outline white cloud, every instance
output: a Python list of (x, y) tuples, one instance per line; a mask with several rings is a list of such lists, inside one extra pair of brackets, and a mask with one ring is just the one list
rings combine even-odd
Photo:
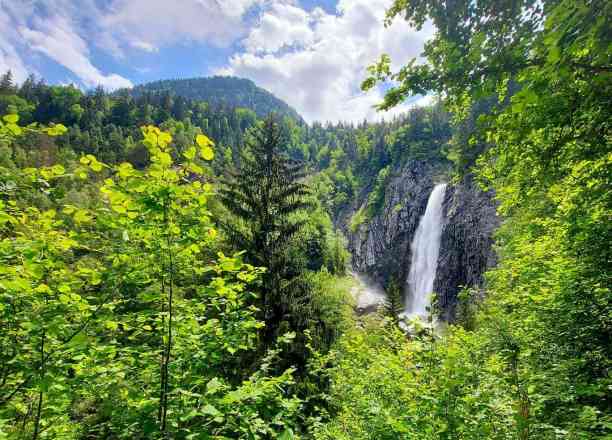
[[(20, 54), (19, 47), (20, 43), (15, 33), (6, 31), (0, 32), (0, 73), (3, 73), (10, 69), (16, 82), (22, 82), (27, 76), (32, 69), (28, 69), (25, 62)], [(12, 29), (12, 19), (10, 14), (11, 10), (0, 0), (0, 29), (7, 30)]]
[(159, 49), (155, 46), (147, 42), (143, 41), (132, 41), (131, 43), (130, 41), (130, 46), (143, 51), (151, 53), (154, 53), (159, 51)]
[(261, 18), (259, 25), (251, 31), (248, 37), (244, 42), (248, 52), (275, 52), (284, 47), (299, 44), (302, 46), (312, 43), (314, 38), (314, 32), (310, 25), (312, 20), (310, 14), (298, 7), (286, 4), (273, 4), (270, 10), (265, 12)]
[[(93, 24), (99, 21), (100, 13), (95, 0), (80, 0), (76, 2), (69, 0), (50, 0), (46, 1), (34, 0), (19, 2), (0, 0), (0, 29), (7, 30), (0, 35), (0, 70), (10, 68), (15, 74), (16, 79), (23, 80), (28, 73), (37, 73), (30, 63), (36, 60), (36, 54), (42, 54), (61, 65), (73, 73), (84, 86), (91, 87), (101, 85), (108, 89), (131, 86), (131, 81), (115, 73), (105, 74), (92, 64), (88, 44), (81, 34), (95, 41), (99, 33)], [(89, 32), (85, 33), (82, 20), (90, 20)]]
[(91, 63), (87, 44), (74, 30), (72, 24), (68, 18), (58, 15), (42, 19), (38, 17), (34, 18), (32, 27), (22, 26), (18, 29), (19, 33), (31, 49), (42, 53), (74, 73), (86, 86), (91, 87), (99, 85), (111, 90), (123, 87), (132, 87), (131, 81), (117, 74), (104, 75)]
[[(0, 71), (10, 67), (19, 81), (33, 68), (29, 63), (36, 61), (35, 54), (43, 54), (69, 70), (88, 88), (100, 84), (110, 89), (132, 85), (129, 80), (113, 72), (103, 72), (92, 60), (92, 48), (101, 49), (126, 64), (135, 50), (155, 54), (164, 48), (179, 44), (211, 44), (229, 48), (237, 41), (241, 41), (243, 50), (231, 56), (226, 66), (216, 72), (250, 78), (292, 105), (308, 120), (375, 120), (397, 113), (424, 100), (413, 99), (389, 113), (377, 113), (372, 106), (382, 100), (384, 93), (380, 87), (366, 94), (359, 87), (366, 74), (365, 67), (378, 59), (381, 53), (389, 53), (397, 67), (421, 53), (424, 40), (432, 33), (431, 26), (417, 32), (400, 19), (386, 30), (383, 25), (385, 10), (393, 0), (339, 0), (336, 13), (331, 14), (318, 7), (308, 11), (300, 7), (297, 0), (132, 0), (30, 0), (26, 1), (0, 0), (0, 29), (10, 30), (0, 34)], [(145, 72), (153, 66), (132, 66), (135, 72)], [(261, 15), (246, 14), (251, 9)]]
[(219, 73), (232, 74), (249, 78), (295, 107), (308, 121), (319, 120), (334, 120), (359, 121), (364, 119), (375, 120), (405, 111), (410, 105), (406, 104), (386, 113), (377, 113), (373, 106), (381, 101), (384, 93), (380, 88), (367, 93), (360, 91), (360, 84), (366, 75), (365, 67), (378, 59), (383, 52), (389, 54), (397, 65), (402, 65), (412, 58), (420, 55), (424, 42), (432, 33), (432, 28), (428, 25), (419, 33), (400, 20), (385, 29), (383, 23), (386, 8), (390, 6), (391, 0), (340, 0), (336, 14), (329, 14), (318, 8), (308, 12), (291, 5), (273, 4), (262, 14), (260, 22), (253, 28), (243, 43), (246, 52), (233, 55), (224, 69), (220, 69)]
[(262, 2), (263, 0), (155, 0), (113, 0), (98, 24), (105, 36), (104, 46), (108, 49), (116, 51), (117, 41), (145, 42), (151, 47), (169, 46), (176, 43), (193, 42), (205, 42), (221, 46), (229, 45), (247, 31), (241, 18), (248, 9)]
[(243, 16), (249, 9), (269, 0), (107, 0), (103, 2), (96, 0), (30, 0), (24, 1), (0, 0), (0, 29), (7, 30), (0, 35), (0, 69), (11, 68), (20, 79), (33, 70), (24, 60), (32, 61), (35, 53), (43, 54), (73, 72), (85, 86), (91, 87), (99, 84), (109, 89), (130, 86), (129, 80), (115, 73), (103, 73), (91, 60), (91, 49), (95, 47), (104, 51), (123, 62), (127, 62), (132, 51), (156, 53), (163, 47), (187, 43), (205, 43), (226, 47), (249, 32)]
[(27, 77), (29, 69), (26, 66), (24, 62), (21, 58), (16, 48), (9, 40), (4, 37), (0, 37), (0, 73), (4, 73), (9, 70), (11, 70), (14, 80), (18, 83), (22, 82)]

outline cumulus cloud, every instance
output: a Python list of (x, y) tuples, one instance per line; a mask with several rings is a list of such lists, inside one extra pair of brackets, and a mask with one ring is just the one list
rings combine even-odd
[(24, 60), (31, 61), (36, 59), (35, 54), (42, 54), (71, 71), (79, 80), (82, 85), (89, 87), (101, 85), (109, 90), (133, 85), (128, 79), (114, 73), (104, 74), (91, 63), (88, 42), (80, 35), (84, 29), (80, 20), (86, 17), (95, 23), (100, 15), (95, 0), (82, 0), (77, 4), (68, 0), (36, 1), (17, 2), (0, 0), (0, 28), (8, 30), (0, 35), (0, 70), (11, 69), (20, 82), (30, 73), (37, 73), (35, 68)]
[(287, 4), (273, 4), (270, 10), (264, 13), (258, 26), (252, 30), (244, 42), (248, 52), (275, 52), (284, 47), (298, 44), (303, 47), (314, 42), (314, 31), (311, 26), (314, 20), (312, 16), (302, 9), (293, 5)]
[(385, 12), (392, 0), (339, 0), (336, 14), (328, 14), (318, 7), (309, 12), (293, 5), (274, 4), (263, 13), (259, 22), (243, 41), (245, 52), (233, 55), (224, 69), (220, 69), (218, 73), (242, 76), (252, 79), (292, 105), (308, 120), (338, 120), (353, 121), (381, 119), (406, 110), (410, 104), (406, 104), (386, 113), (379, 113), (372, 107), (381, 101), (384, 93), (380, 88), (364, 94), (359, 87), (366, 74), (365, 67), (378, 59), (383, 52), (389, 54), (398, 66), (421, 54), (424, 42), (432, 33), (432, 28), (428, 26), (419, 31), (409, 28), (405, 22), (399, 21), (385, 29), (383, 23)]
[[(0, 32), (0, 73), (3, 73), (11, 69), (14, 79), (18, 82), (23, 81), (27, 76), (29, 70), (20, 53), (20, 42), (15, 33), (9, 32)], [(11, 10), (4, 7), (4, 3), (0, 3), (0, 29), (11, 29), (12, 23)]]
[(19, 27), (19, 33), (32, 50), (39, 51), (74, 73), (86, 86), (91, 87), (99, 85), (111, 90), (123, 87), (132, 87), (131, 81), (117, 74), (103, 74), (91, 63), (87, 44), (74, 30), (68, 18), (61, 16), (54, 16), (43, 20), (38, 17), (34, 19), (32, 28), (25, 26)]
[[(98, 24), (105, 35), (105, 48), (116, 50), (116, 41), (146, 42), (147, 48), (169, 46), (178, 42), (204, 42), (220, 46), (227, 46), (245, 33), (246, 29), (242, 19), (244, 13), (254, 6), (259, 4), (264, 0), (235, 0), (231, 1), (207, 0), (113, 0)], [(144, 49), (141, 43), (137, 48)]]
[[(81, 0), (32, 0), (25, 1), (0, 0), (0, 28), (11, 30), (0, 34), (0, 70), (11, 68), (20, 81), (33, 69), (29, 63), (36, 61), (35, 54), (41, 54), (63, 66), (74, 74), (85, 88), (101, 85), (109, 89), (131, 86), (129, 79), (112, 72), (104, 71), (93, 56), (94, 48), (105, 52), (121, 63), (127, 63), (133, 53), (140, 52), (159, 57), (159, 52), (183, 44), (205, 44), (230, 49), (238, 42), (240, 50), (229, 56), (227, 65), (215, 72), (249, 78), (291, 104), (308, 120), (377, 120), (405, 110), (426, 100), (416, 98), (388, 113), (379, 113), (372, 107), (383, 99), (384, 91), (380, 88), (364, 94), (359, 87), (366, 74), (365, 67), (378, 59), (382, 53), (388, 53), (398, 66), (419, 55), (425, 41), (432, 33), (431, 26), (417, 32), (400, 19), (386, 30), (383, 25), (385, 10), (393, 0), (339, 0), (334, 14), (317, 7), (311, 10), (302, 9), (298, 0)], [(145, 72), (151, 67), (143, 63), (139, 66), (130, 66), (135, 72)]]
[(163, 47), (186, 43), (209, 44), (225, 47), (246, 35), (248, 29), (243, 19), (246, 12), (267, 0), (173, 0), (107, 0), (103, 2), (96, 0), (30, 0), (26, 1), (0, 0), (0, 28), (13, 31), (0, 34), (0, 69), (11, 68), (20, 79), (34, 70), (22, 60), (31, 59), (35, 53), (42, 54), (68, 69), (87, 87), (101, 85), (109, 89), (130, 86), (129, 80), (115, 73), (103, 73), (92, 61), (91, 48), (101, 49), (122, 63), (129, 58), (131, 50), (155, 54)]

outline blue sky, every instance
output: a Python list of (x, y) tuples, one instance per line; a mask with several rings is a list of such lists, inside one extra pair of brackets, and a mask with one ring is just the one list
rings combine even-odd
[[(377, 113), (372, 106), (381, 100), (383, 89), (366, 93), (360, 92), (359, 85), (365, 76), (365, 67), (384, 53), (389, 53), (397, 66), (421, 54), (424, 41), (432, 35), (431, 26), (417, 31), (399, 19), (387, 29), (383, 25), (384, 13), (392, 0), (0, 0), (0, 71), (11, 69), (19, 82), (31, 72), (51, 83), (73, 83), (84, 89), (100, 85), (110, 90), (159, 79), (226, 74), (249, 78), (295, 107), (307, 120), (354, 121), (379, 119), (390, 115)], [(429, 99), (416, 97), (392, 112), (405, 111), (409, 106), (425, 102)]]

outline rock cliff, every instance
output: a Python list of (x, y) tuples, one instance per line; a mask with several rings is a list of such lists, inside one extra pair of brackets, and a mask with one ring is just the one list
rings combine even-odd
[[(365, 208), (367, 204), (367, 191), (348, 209), (339, 215), (339, 222), (347, 237), (354, 271), (366, 274), (385, 285), (393, 278), (406, 281), (411, 261), (410, 245), (435, 182), (442, 180), (433, 166), (422, 161), (409, 161), (401, 168), (391, 173), (385, 189), (385, 200), (381, 209), (371, 218), (352, 230), (349, 226), (352, 216), (361, 208)], [(437, 294), (443, 320), (454, 320), (457, 295), (463, 286), (482, 288), (484, 271), (496, 263), (493, 248), (493, 234), (499, 223), (492, 194), (482, 192), (468, 177), (461, 183), (447, 186), (443, 207), (444, 219), (434, 290)]]
[(457, 295), (463, 287), (472, 287), (483, 291), (483, 276), (485, 271), (496, 263), (495, 253), (493, 247), (493, 234), (499, 223), (495, 205), (492, 194), (483, 192), (474, 184), (469, 177), (457, 185), (448, 185), (443, 205), (444, 223), (442, 231), (438, 264), (434, 286), (443, 320), (452, 321), (455, 317), (455, 309), (457, 302)]
[(386, 285), (391, 277), (406, 278), (409, 269), (410, 253), (410, 244), (420, 218), (424, 213), (429, 195), (434, 185), (432, 168), (424, 162), (410, 161), (403, 168), (392, 173), (385, 189), (385, 202), (379, 213), (364, 222), (355, 230), (350, 230), (351, 217), (360, 209), (365, 209), (367, 202), (367, 193), (362, 195), (351, 208), (341, 216), (341, 224), (348, 238), (348, 247), (351, 252), (353, 271), (365, 273)]

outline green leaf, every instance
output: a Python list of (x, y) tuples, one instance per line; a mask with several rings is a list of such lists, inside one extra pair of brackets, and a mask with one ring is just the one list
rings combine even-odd
[(8, 124), (7, 127), (12, 134), (16, 136), (20, 135), (22, 132), (23, 131), (22, 128), (15, 124)]
[(201, 150), (201, 155), (203, 159), (209, 161), (213, 159), (214, 157), (214, 152), (211, 147), (203, 147)]
[(206, 394), (212, 394), (216, 393), (219, 389), (221, 389), (223, 385), (219, 380), (219, 379), (215, 377), (208, 382), (206, 386)]
[(101, 171), (103, 167), (101, 163), (97, 161), (93, 161), (90, 165), (91, 169), (96, 172), (97, 172)]
[(214, 158), (214, 152), (212, 148), (215, 144), (206, 136), (199, 133), (196, 137), (196, 141), (200, 149), (200, 154), (203, 159), (209, 161)]
[(171, 165), (172, 163), (172, 159), (169, 153), (161, 152), (158, 156), (159, 162), (162, 166), (167, 167)]
[(52, 170), (55, 175), (61, 175), (65, 173), (65, 168), (60, 164), (59, 164), (52, 166)]
[(87, 211), (83, 209), (80, 209), (75, 212), (74, 216), (74, 220), (77, 224), (86, 223), (90, 221), (92, 219), (90, 215)]
[(105, 324), (105, 327), (112, 331), (117, 330), (118, 326), (118, 323), (114, 321), (107, 321), (103, 324)]
[(10, 115), (5, 115), (3, 118), (4, 121), (11, 124), (16, 124), (19, 120), (19, 116), (16, 114), (8, 114)]
[(196, 148), (192, 146), (193, 147), (188, 148), (183, 154), (183, 156), (189, 160), (193, 160), (195, 158), (196, 152)]
[(211, 404), (207, 404), (202, 408), (201, 412), (204, 414), (216, 417), (224, 415), (216, 408), (212, 405)]
[(294, 434), (291, 428), (286, 428), (284, 432), (277, 438), (280, 440), (293, 440), (294, 438)]

